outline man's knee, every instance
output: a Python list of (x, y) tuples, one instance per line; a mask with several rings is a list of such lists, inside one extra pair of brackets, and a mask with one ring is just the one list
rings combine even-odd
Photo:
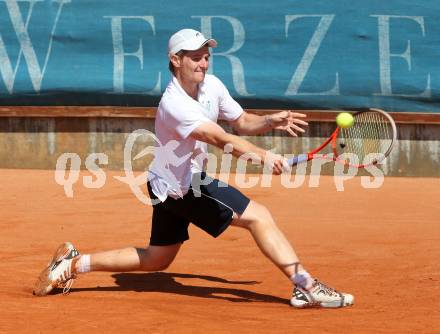
[(162, 271), (167, 269), (171, 265), (175, 258), (180, 248), (181, 244), (180, 242), (179, 244), (167, 246), (150, 246), (146, 249), (141, 250), (139, 253), (141, 260), (141, 269), (148, 271)]
[(232, 225), (233, 225), (251, 230), (257, 227), (274, 225), (273, 219), (268, 209), (263, 205), (253, 201), (251, 201), (246, 209), (242, 215), (237, 219), (233, 221)]
[(156, 269), (157, 267), (156, 271), (163, 271), (167, 269), (171, 264), (173, 261), (172, 259), (171, 261), (167, 261), (160, 263), (158, 263)]

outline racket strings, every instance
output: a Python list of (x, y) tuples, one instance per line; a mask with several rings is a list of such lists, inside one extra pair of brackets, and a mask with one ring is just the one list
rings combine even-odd
[(380, 112), (376, 111), (369, 111), (367, 112), (361, 112), (354, 115), (355, 121), (353, 126), (349, 128), (341, 129), (339, 154), (348, 153), (357, 155), (359, 162), (365, 161), (367, 156), (375, 159), (374, 155), (386, 154), (391, 147), (393, 140), (393, 131), (392, 126), (388, 118)]

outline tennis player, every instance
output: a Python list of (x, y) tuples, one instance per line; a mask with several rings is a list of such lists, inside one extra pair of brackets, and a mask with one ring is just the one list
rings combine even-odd
[(217, 47), (217, 42), (192, 29), (183, 29), (171, 36), (168, 47), (169, 67), (173, 75), (160, 101), (155, 122), (155, 133), (161, 144), (165, 144), (174, 139), (180, 143), (171, 155), (157, 148), (148, 179), (148, 190), (151, 198), (160, 202), (153, 206), (152, 227), (149, 247), (142, 249), (132, 247), (91, 254), (80, 255), (71, 243), (64, 243), (56, 251), (50, 263), (40, 275), (33, 293), (40, 296), (47, 294), (55, 288), (63, 287), (66, 293), (77, 275), (95, 271), (125, 272), (130, 271), (163, 271), (172, 263), (183, 243), (189, 239), (188, 227), (190, 222), (215, 238), (231, 225), (248, 230), (261, 250), (285, 275), (294, 284), (291, 305), (298, 308), (313, 307), (341, 307), (352, 305), (354, 300), (352, 295), (339, 292), (325, 285), (309, 274), (300, 262), (293, 248), (280, 230), (266, 207), (248, 198), (238, 190), (205, 174), (203, 157), (207, 152), (207, 143), (223, 149), (228, 143), (233, 149), (232, 154), (238, 157), (250, 152), (276, 175), (281, 174), (286, 167), (286, 160), (281, 156), (258, 147), (241, 137), (226, 132), (217, 123), (218, 119), (227, 120), (237, 133), (248, 135), (264, 133), (273, 129), (284, 130), (294, 136), (303, 132), (307, 123), (303, 120), (306, 115), (290, 111), (286, 111), (264, 116), (246, 113), (230, 95), (227, 89), (218, 78), (207, 73), (210, 55), (210, 48)]

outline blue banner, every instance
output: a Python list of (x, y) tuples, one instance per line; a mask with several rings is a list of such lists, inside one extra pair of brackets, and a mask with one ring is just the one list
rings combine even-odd
[(375, 0), (297, 1), (288, 0), (243, 2), (219, 0), (204, 1), (92, 0), (0, 0), (0, 105), (12, 105), (126, 105), (155, 106), (170, 78), (166, 51), (169, 35), (182, 28), (194, 28), (217, 40), (219, 44), (212, 52), (210, 71), (219, 77), (244, 107), (261, 108), (303, 108), (323, 109), (377, 107), (392, 111), (413, 111), (440, 112), (440, 1)]

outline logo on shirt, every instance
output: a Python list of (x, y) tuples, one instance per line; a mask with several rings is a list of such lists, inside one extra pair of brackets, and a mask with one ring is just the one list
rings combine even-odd
[(211, 101), (209, 100), (203, 100), (201, 101), (200, 102), (200, 103), (206, 110), (211, 111)]

